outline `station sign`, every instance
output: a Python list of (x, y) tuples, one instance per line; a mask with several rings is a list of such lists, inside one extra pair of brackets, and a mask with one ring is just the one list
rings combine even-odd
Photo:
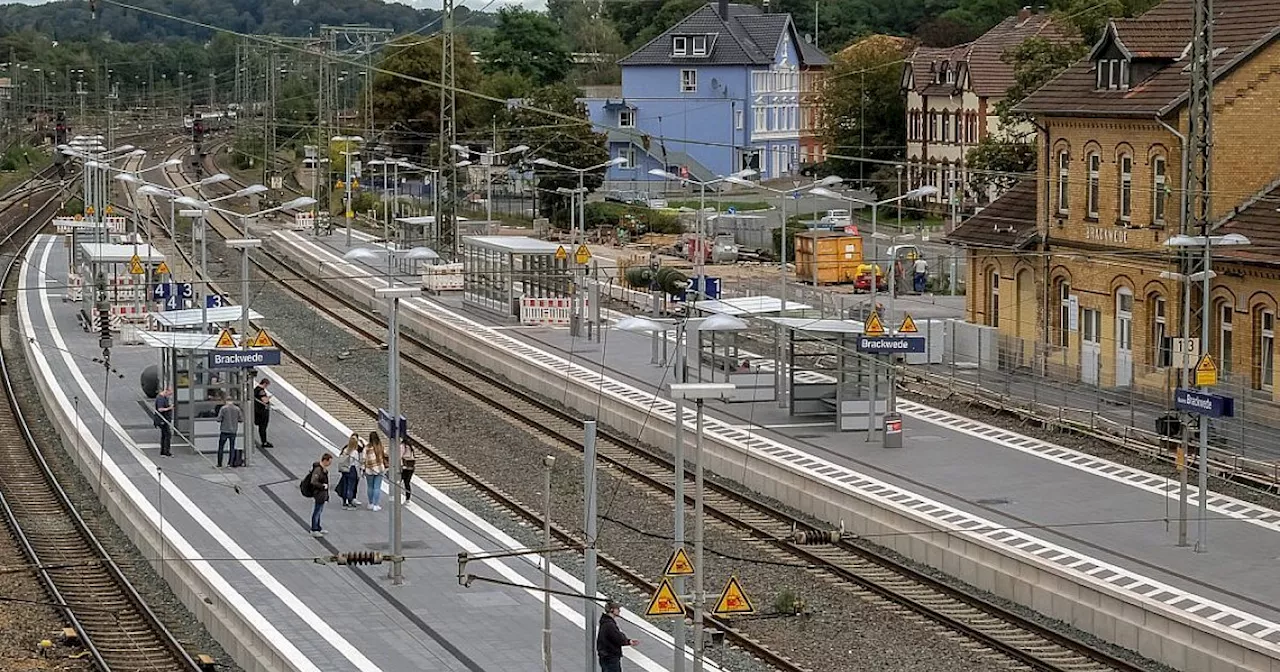
[(1234, 417), (1234, 398), (1185, 388), (1175, 389), (1174, 404), (1177, 409), (1186, 412), (1211, 417)]
[(925, 337), (901, 336), (864, 336), (859, 337), (857, 341), (857, 348), (859, 352), (874, 354), (907, 354), (922, 353), (926, 352), (926, 341)]
[(261, 366), (272, 366), (281, 364), (281, 351), (277, 349), (254, 349), (250, 350), (233, 350), (213, 351), (208, 354), (208, 368), (249, 368)]
[[(384, 435), (390, 436), (392, 428), (391, 414), (385, 409), (379, 408), (377, 422), (379, 428)], [(402, 438), (407, 436), (407, 420), (404, 415), (400, 415), (399, 419), (397, 436)]]

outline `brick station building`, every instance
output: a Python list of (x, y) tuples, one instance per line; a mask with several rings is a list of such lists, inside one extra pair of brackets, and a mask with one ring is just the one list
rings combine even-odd
[[(1187, 128), (1191, 18), (1191, 0), (1167, 0), (1140, 17), (1112, 21), (1089, 55), (1026, 99), (1019, 108), (1033, 115), (1039, 131), (1037, 176), (1016, 186), (950, 235), (948, 240), (968, 248), (968, 319), (999, 328), (1002, 354), (1011, 367), (1028, 367), (1056, 378), (1077, 380), (1106, 388), (1127, 388), (1148, 398), (1169, 400), (1182, 360), (1174, 361), (1171, 337), (1180, 336), (1184, 302), (1180, 268), (1164, 241), (1182, 232), (1184, 144)], [(1280, 60), (1280, 3), (1275, 0), (1221, 0), (1215, 3), (1211, 234), (1242, 233), (1253, 241), (1247, 248), (1215, 248), (1209, 305), (1210, 337), (1207, 350), (1223, 369), (1224, 385), (1257, 401), (1276, 401), (1276, 319), (1280, 287)], [(1199, 337), (1201, 323), (1193, 313), (1190, 335)], [(1200, 304), (1198, 282), (1192, 305)]]

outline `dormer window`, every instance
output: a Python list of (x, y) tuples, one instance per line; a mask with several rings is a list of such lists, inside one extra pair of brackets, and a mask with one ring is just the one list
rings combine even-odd
[(1129, 86), (1129, 61), (1125, 59), (1101, 59), (1096, 61), (1096, 90), (1127, 90)]
[(694, 36), (690, 38), (691, 53), (695, 56), (703, 56), (707, 55), (707, 40), (706, 36)]
[(672, 38), (673, 42), (672, 52), (673, 56), (684, 56), (688, 55), (688, 38), (684, 36), (676, 36)]
[(678, 35), (672, 37), (672, 57), (704, 57), (709, 56), (713, 35), (708, 34), (699, 35)]

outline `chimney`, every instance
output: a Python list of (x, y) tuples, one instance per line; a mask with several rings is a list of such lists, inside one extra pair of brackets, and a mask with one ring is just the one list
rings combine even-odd
[(718, 11), (720, 16), (722, 20), (727, 21), (729, 17), (728, 16), (728, 8), (729, 4), (728, 0), (718, 0)]
[(1023, 6), (1019, 11), (1017, 17), (1019, 21), (1024, 21), (1032, 17), (1033, 12), (1031, 6)]

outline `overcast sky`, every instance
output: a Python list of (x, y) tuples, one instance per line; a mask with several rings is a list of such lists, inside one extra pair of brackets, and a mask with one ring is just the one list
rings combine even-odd
[[(498, 0), (489, 7), (489, 11), (495, 11), (503, 5), (510, 4), (522, 5), (527, 8), (540, 10), (545, 8), (547, 0)], [(406, 0), (400, 4), (407, 4), (416, 7), (438, 9), (442, 6), (440, 0)], [(488, 0), (455, 0), (455, 6), (465, 5), (472, 9), (480, 9), (488, 4)], [(0, 0), (0, 4), (41, 4), (54, 0)], [(301, 0), (301, 2), (322, 1), (324, 0)]]

